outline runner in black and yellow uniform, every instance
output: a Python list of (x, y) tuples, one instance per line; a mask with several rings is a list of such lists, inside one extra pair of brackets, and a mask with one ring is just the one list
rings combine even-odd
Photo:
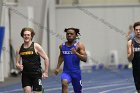
[[(35, 93), (40, 93), (42, 90), (42, 77), (45, 78), (49, 77), (48, 76), (48, 64), (49, 64), (47, 55), (46, 54), (40, 45), (37, 43), (32, 42), (33, 37), (35, 34), (32, 28), (23, 28), (21, 32), (21, 36), (23, 37), (24, 41), (25, 42), (21, 45), (20, 50), (17, 50), (16, 53), (16, 65), (18, 69), (22, 72), (22, 86), (24, 90), (24, 93), (30, 93), (32, 92), (32, 88)], [(44, 59), (45, 67), (45, 69), (43, 73), (42, 74), (41, 68), (42, 70), (41, 65), (41, 61), (40, 56)], [(20, 64), (20, 60), (22, 59), (22, 64)]]

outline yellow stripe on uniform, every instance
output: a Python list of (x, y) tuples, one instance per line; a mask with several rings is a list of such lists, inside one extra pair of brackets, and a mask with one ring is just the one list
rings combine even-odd
[(33, 51), (27, 51), (25, 52), (21, 52), (20, 55), (28, 55), (33, 54)]

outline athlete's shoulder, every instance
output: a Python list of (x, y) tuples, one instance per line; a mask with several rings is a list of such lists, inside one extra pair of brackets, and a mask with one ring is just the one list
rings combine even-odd
[(131, 38), (128, 42), (128, 43), (132, 43), (133, 40)]
[(127, 42), (130, 43), (135, 44), (136, 42), (135, 38), (131, 39)]
[(132, 43), (132, 39), (131, 39), (126, 43), (129, 45), (133, 44)]
[(62, 46), (63, 46), (67, 43), (65, 42), (64, 42), (60, 44), (59, 47), (61, 50)]
[(60, 44), (59, 47), (59, 49), (62, 49), (62, 45), (64, 44)]
[(59, 44), (59, 49), (63, 48), (62, 47), (62, 43), (60, 46)]
[(41, 45), (37, 43), (34, 42), (34, 48), (36, 49), (40, 49), (41, 47)]
[(80, 46), (84, 46), (84, 43), (80, 42), (78, 42), (77, 45)]
[(34, 46), (40, 46), (40, 44), (35, 42), (33, 42), (34, 44)]

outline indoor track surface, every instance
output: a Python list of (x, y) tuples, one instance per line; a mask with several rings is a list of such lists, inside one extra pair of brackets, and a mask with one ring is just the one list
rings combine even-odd
[[(127, 69), (117, 70), (119, 69), (113, 70), (105, 70), (101, 69), (103, 70), (93, 70), (95, 71), (87, 70), (82, 72), (83, 88), (83, 93), (136, 93), (136, 91), (134, 85), (132, 74), (132, 70), (131, 69)], [(60, 75), (56, 76), (50, 76), (47, 80), (43, 80), (43, 84), (45, 91), (45, 93), (61, 93), (61, 86)], [(21, 83), (19, 82), (17, 83), (16, 83), (8, 85), (1, 87), (0, 88), (0, 93), (24, 93), (22, 92)], [(70, 83), (69, 89), (69, 93), (74, 93), (73, 90), (72, 86)]]

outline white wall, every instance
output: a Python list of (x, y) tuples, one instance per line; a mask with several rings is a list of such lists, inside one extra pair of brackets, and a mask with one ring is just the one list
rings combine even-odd
[[(100, 63), (104, 63), (105, 64), (109, 62), (109, 55), (112, 50), (117, 50), (118, 52), (119, 63), (124, 63), (124, 64), (128, 62), (127, 59), (127, 57), (126, 42), (127, 44), (126, 35), (123, 34), (128, 32), (128, 26), (136, 21), (139, 21), (140, 17), (140, 12), (138, 12), (140, 9), (140, 7), (138, 6), (125, 6), (121, 5), (123, 6), (88, 6), (90, 7), (86, 6), (66, 7), (57, 7), (56, 12), (56, 28), (58, 32), (64, 35), (66, 34), (62, 31), (66, 28), (71, 27), (76, 27), (80, 29), (81, 33), (81, 40), (85, 45), (87, 50), (91, 52), (92, 58)], [(60, 45), (63, 40), (57, 39), (58, 44), (57, 42), (57, 47), (59, 42)], [(56, 55), (58, 55), (59, 51), (58, 50)]]
[(11, 24), (10, 22), (11, 26), (11, 30), (10, 28), (11, 32), (11, 43), (15, 50), (19, 48), (23, 42), (22, 37), (20, 35), (21, 30), (23, 27), (27, 27), (28, 25), (28, 13), (27, 8), (23, 7), (19, 7), (15, 8), (11, 8), (10, 13)]
[(134, 4), (139, 3), (139, 0), (58, 0), (61, 2), (59, 3), (64, 5), (65, 3), (65, 5), (68, 4), (66, 5), (71, 4), (74, 2), (77, 2), (78, 1), (79, 4), (87, 4), (90, 5), (88, 4), (93, 5), (98, 5), (111, 4), (130, 4), (134, 3), (132, 4), (136, 3)]

